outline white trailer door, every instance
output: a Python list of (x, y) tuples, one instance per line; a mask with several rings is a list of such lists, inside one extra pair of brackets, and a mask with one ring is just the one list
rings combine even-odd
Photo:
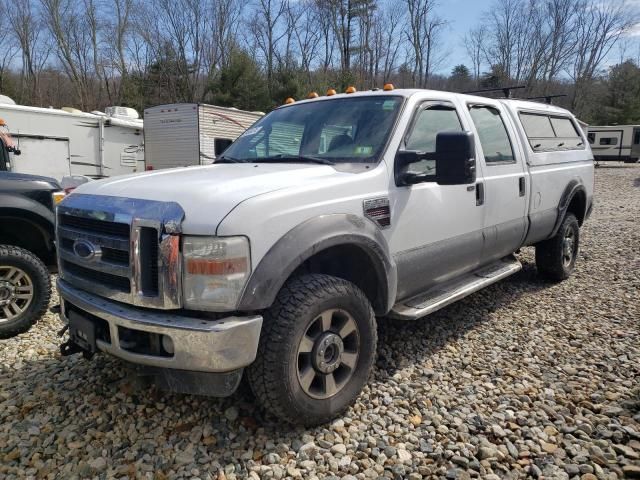
[(14, 136), (22, 155), (17, 156), (11, 153), (11, 164), (13, 172), (40, 175), (52, 177), (59, 181), (64, 176), (70, 175), (69, 145), (69, 139), (58, 139), (37, 137), (26, 137)]

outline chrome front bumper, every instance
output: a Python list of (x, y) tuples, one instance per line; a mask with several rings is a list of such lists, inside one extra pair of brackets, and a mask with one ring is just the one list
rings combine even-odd
[[(59, 278), (56, 285), (62, 301), (61, 317), (68, 323), (68, 311), (95, 317), (108, 324), (108, 339), (96, 339), (96, 349), (132, 363), (163, 368), (184, 370), (198, 372), (228, 372), (248, 366), (255, 360), (262, 323), (262, 317), (257, 315), (244, 317), (231, 316), (217, 320), (209, 320), (172, 314), (166, 311), (137, 308), (102, 298), (74, 287)], [(143, 334), (156, 334), (169, 336), (173, 344), (173, 356), (136, 353), (127, 348), (126, 342), (121, 341), (119, 327)]]

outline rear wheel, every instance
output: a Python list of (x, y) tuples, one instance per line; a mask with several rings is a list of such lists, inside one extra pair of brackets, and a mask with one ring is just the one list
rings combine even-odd
[(335, 277), (313, 274), (296, 278), (287, 283), (280, 292), (273, 307), (266, 312), (256, 361), (248, 369), (248, 378), (254, 394), (266, 409), (282, 419), (294, 424), (315, 425), (328, 421), (343, 411), (354, 401), (367, 381), (375, 359), (377, 336), (375, 318), (371, 305), (361, 290), (349, 282)]
[(30, 252), (17, 247), (0, 245), (0, 338), (8, 338), (28, 330), (44, 313), (48, 305), (51, 293), (50, 278), (47, 269), (40, 259)]
[(567, 279), (574, 270), (579, 248), (579, 224), (577, 219), (573, 213), (567, 213), (556, 235), (553, 237), (536, 245), (536, 265), (539, 273), (546, 278), (555, 281), (559, 281)]

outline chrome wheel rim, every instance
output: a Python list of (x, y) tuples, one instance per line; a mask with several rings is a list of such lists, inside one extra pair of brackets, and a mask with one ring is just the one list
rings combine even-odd
[(19, 268), (11, 266), (4, 266), (0, 265), (0, 323), (10, 322), (19, 317), (23, 312), (27, 310), (33, 300), (34, 294), (34, 289), (32, 280), (26, 272)]
[(574, 232), (572, 228), (567, 228), (563, 239), (562, 250), (562, 261), (564, 266), (567, 267), (572, 263), (575, 252), (575, 236)]
[(359, 348), (359, 333), (355, 319), (346, 311), (338, 309), (331, 309), (323, 312), (312, 320), (303, 335), (298, 347), (297, 356), (297, 374), (300, 385), (303, 391), (312, 398), (323, 399), (333, 397), (342, 390), (352, 377), (357, 364)]

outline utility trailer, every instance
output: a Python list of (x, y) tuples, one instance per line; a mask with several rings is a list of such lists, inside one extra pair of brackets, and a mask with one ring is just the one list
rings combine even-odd
[(98, 112), (87, 113), (71, 108), (58, 109), (33, 107), (17, 105), (7, 97), (1, 97), (0, 102), (0, 117), (5, 125), (1, 128), (13, 138), (15, 145), (15, 151), (9, 154), (9, 162), (0, 162), (0, 170), (6, 170), (18, 173), (42, 175), (54, 178), (59, 181), (64, 177), (79, 176), (95, 179), (144, 171), (144, 150), (143, 121), (139, 119), (136, 110), (120, 107), (108, 107), (106, 113)]
[(623, 161), (626, 163), (636, 163), (640, 158), (640, 125), (613, 125), (611, 126), (589, 126), (587, 136), (596, 161)]
[(149, 108), (144, 110), (146, 157), (146, 169), (151, 170), (175, 167), (211, 164), (230, 144), (254, 123), (265, 114), (261, 112), (253, 112), (205, 104), (188, 103), (161, 105)]

